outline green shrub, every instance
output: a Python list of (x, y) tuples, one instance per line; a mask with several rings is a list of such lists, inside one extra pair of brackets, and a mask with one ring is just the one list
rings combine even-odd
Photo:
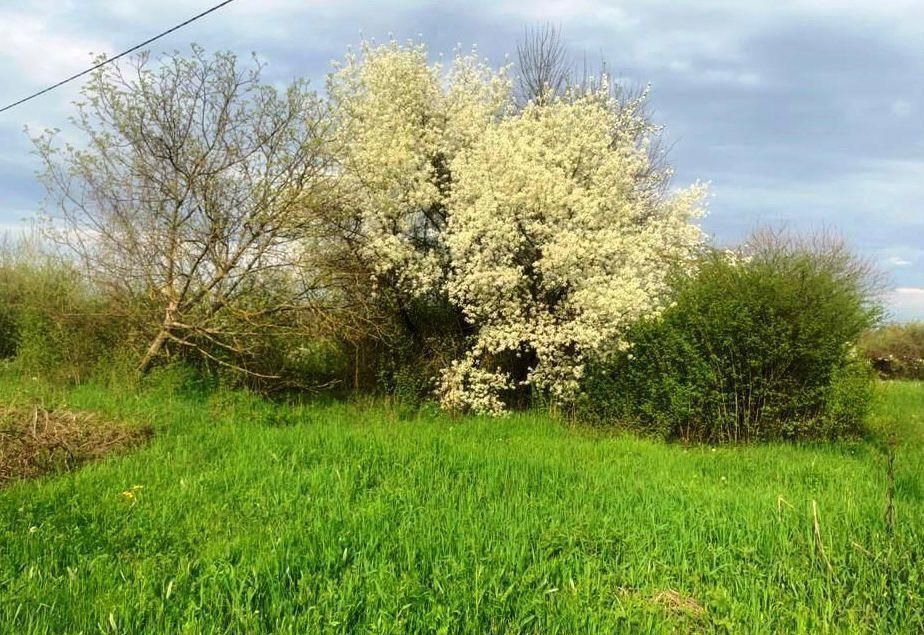
[[(142, 376), (132, 373), (135, 382), (145, 389), (170, 397), (208, 394), (221, 389), (218, 379), (213, 374), (203, 373), (201, 369), (190, 364), (180, 361), (173, 361), (168, 363), (161, 363)], [(137, 359), (132, 361), (137, 363)]]
[(757, 237), (746, 253), (738, 255), (715, 251), (704, 255), (691, 275), (676, 275), (672, 301), (661, 316), (638, 323), (629, 332), (631, 348), (608, 362), (589, 368), (579, 412), (597, 422), (621, 423), (658, 436), (713, 442), (782, 438), (834, 437), (859, 430), (869, 400), (870, 372), (854, 351), (858, 336), (878, 319), (879, 309), (871, 300), (871, 271), (838, 243), (830, 241), (800, 242), (766, 235)]
[(392, 312), (392, 326), (385, 338), (379, 340), (378, 346), (371, 347), (366, 357), (374, 375), (376, 392), (392, 396), (406, 405), (416, 407), (434, 398), (437, 377), (464, 349), (466, 336), (470, 327), (465, 321), (460, 311), (444, 295), (430, 294), (403, 302), (395, 302), (393, 306), (386, 306), (384, 310)]
[(870, 330), (861, 337), (859, 347), (862, 354), (883, 379), (901, 379), (924, 380), (924, 322), (913, 322), (905, 324), (893, 324)]
[(380, 351), (378, 356), (374, 360), (376, 376), (376, 392), (394, 397), (399, 402), (411, 407), (419, 406), (432, 397), (435, 389), (435, 378), (439, 372), (439, 357), (434, 355), (432, 350), (427, 345), (428, 341), (414, 341), (407, 337), (399, 336), (388, 342), (389, 346)]
[(118, 306), (90, 287), (77, 268), (65, 260), (44, 252), (38, 237), (34, 234), (24, 236), (17, 241), (5, 241), (0, 247), (0, 358), (9, 360), (24, 374), (68, 381), (81, 381), (102, 368), (113, 369), (130, 340), (131, 322), (127, 307)]
[(0, 359), (9, 359), (14, 357), (19, 347), (19, 325), (21, 301), (21, 294), (20, 279), (16, 271), (9, 267), (3, 265), (0, 269)]
[[(346, 346), (336, 339), (302, 329), (268, 328), (252, 337), (251, 349), (243, 363), (251, 374), (223, 371), (229, 385), (242, 385), (262, 393), (285, 391), (299, 391), (316, 392), (320, 390), (341, 390), (351, 383), (351, 358)], [(215, 351), (215, 356), (220, 355), (220, 351)]]
[[(11, 243), (0, 244), (0, 356), (25, 374), (56, 380), (79, 382), (91, 377), (110, 386), (139, 381), (138, 362), (153, 337), (152, 328), (162, 319), (146, 300), (148, 293), (120, 294), (116, 300), (91, 283), (81, 270), (71, 262), (47, 253), (39, 238), (33, 236)], [(181, 383), (215, 386), (222, 384), (252, 388), (261, 392), (347, 385), (352, 377), (350, 359), (343, 343), (309, 324), (303, 315), (293, 312), (267, 326), (242, 320), (234, 322), (237, 312), (222, 317), (221, 327), (240, 336), (242, 354), (230, 355), (228, 349), (206, 337), (191, 340), (197, 350), (172, 341), (166, 345), (153, 370), (151, 381), (163, 381), (177, 373), (188, 375)], [(258, 314), (272, 289), (267, 284), (253, 291), (249, 308)], [(208, 352), (206, 356), (195, 354), (199, 348)], [(232, 369), (246, 367), (247, 374)]]
[(83, 284), (78, 272), (62, 265), (36, 268), (24, 273), (27, 278), (24, 291), (17, 309), (17, 344), (15, 361), (23, 372), (38, 376), (78, 382), (94, 374), (101, 365), (111, 364), (127, 341), (129, 328), (122, 311), (94, 293)]

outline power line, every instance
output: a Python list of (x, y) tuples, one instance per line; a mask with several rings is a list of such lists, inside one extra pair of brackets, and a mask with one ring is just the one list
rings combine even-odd
[(235, 0), (224, 0), (224, 1), (173, 27), (143, 42), (81, 72), (71, 76), (57, 83), (0, 109), (1, 113), (53, 90), (59, 87), (94, 71), (147, 45), (186, 26), (227, 5)]

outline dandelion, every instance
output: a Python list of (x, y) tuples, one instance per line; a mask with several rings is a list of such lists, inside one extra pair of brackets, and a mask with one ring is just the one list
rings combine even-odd
[(127, 500), (132, 501), (132, 503), (136, 502), (137, 498), (137, 494), (136, 493), (143, 489), (143, 485), (133, 485), (131, 488), (121, 492), (121, 496)]

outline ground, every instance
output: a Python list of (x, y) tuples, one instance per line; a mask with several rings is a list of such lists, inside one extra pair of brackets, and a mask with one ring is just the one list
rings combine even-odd
[[(921, 632), (924, 617), (924, 384), (892, 383), (879, 385), (870, 439), (830, 444), (777, 444), (731, 448), (691, 447), (566, 426), (536, 412), (499, 419), (457, 418), (380, 403), (276, 405), (242, 393), (201, 394), (165, 384), (122, 392), (93, 386), (59, 389), (30, 379), (0, 378), (0, 397), (6, 403), (38, 403), (152, 427), (155, 436), (142, 448), (58, 475), (12, 484), (0, 490), (0, 629), (11, 633), (140, 632), (474, 632)], [(895, 435), (894, 477), (890, 480), (885, 439)], [(886, 509), (890, 481), (894, 483), (894, 528), (890, 532)]]

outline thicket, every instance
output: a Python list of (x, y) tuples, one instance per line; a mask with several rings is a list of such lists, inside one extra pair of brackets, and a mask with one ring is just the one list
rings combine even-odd
[[(49, 199), (42, 254), (13, 249), (0, 268), (0, 353), (25, 371), (79, 381), (93, 373), (135, 378), (180, 363), (208, 379), (272, 391), (387, 392), (411, 403), (434, 398), (447, 410), (494, 413), (538, 404), (574, 408), (596, 420), (622, 419), (671, 436), (730, 439), (760, 437), (774, 426), (791, 426), (790, 436), (853, 427), (862, 416), (866, 377), (846, 352), (876, 317), (855, 262), (844, 248), (814, 251), (799, 247), (754, 249), (737, 261), (703, 255), (704, 236), (694, 221), (702, 212), (703, 188), (675, 189), (659, 143), (661, 130), (647, 113), (645, 92), (628, 91), (604, 74), (571, 73), (555, 30), (529, 34), (519, 51), (520, 67), (490, 68), (476, 54), (458, 55), (446, 67), (430, 62), (425, 47), (413, 44), (364, 45), (330, 73), (324, 98), (298, 80), (281, 90), (262, 81), (260, 63), (244, 69), (232, 54), (207, 55), (203, 50), (101, 67), (86, 85), (74, 122), (87, 143), (61, 146), (52, 131), (35, 137)], [(705, 355), (717, 345), (726, 357)]]
[(24, 374), (74, 382), (124, 371), (120, 363), (130, 352), (134, 344), (131, 307), (117, 306), (96, 292), (83, 274), (68, 262), (43, 251), (37, 235), (29, 234), (17, 240), (6, 239), (0, 248), (0, 359), (15, 363), (17, 369)]
[(598, 421), (621, 424), (664, 437), (713, 442), (802, 437), (835, 437), (861, 431), (872, 381), (869, 367), (856, 351), (857, 338), (879, 319), (880, 309), (874, 301), (877, 281), (868, 265), (851, 254), (841, 242), (827, 238), (804, 240), (767, 233), (754, 237), (748, 247), (739, 252), (709, 250), (699, 258), (693, 273), (676, 274), (670, 304), (661, 315), (640, 320), (630, 331), (631, 348), (590, 370), (580, 408), (585, 415)]
[(924, 322), (914, 322), (905, 324), (887, 324), (864, 333), (859, 342), (859, 350), (883, 379), (891, 379), (924, 380)]

